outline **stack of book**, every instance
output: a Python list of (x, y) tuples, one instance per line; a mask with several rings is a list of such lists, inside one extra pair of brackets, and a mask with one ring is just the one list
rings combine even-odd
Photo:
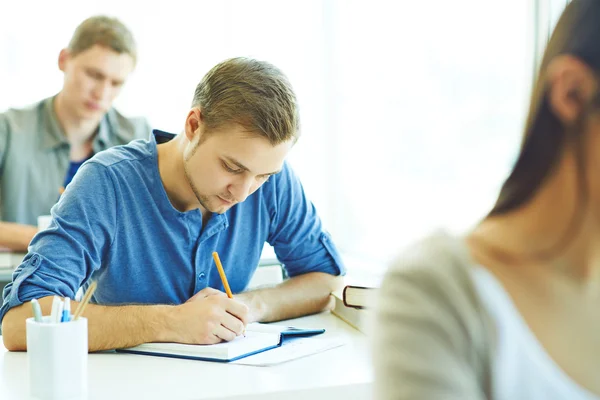
[(355, 285), (346, 285), (341, 291), (332, 293), (336, 301), (335, 307), (332, 313), (361, 332), (368, 334), (372, 323), (373, 313), (377, 291), (376, 287), (371, 287)]

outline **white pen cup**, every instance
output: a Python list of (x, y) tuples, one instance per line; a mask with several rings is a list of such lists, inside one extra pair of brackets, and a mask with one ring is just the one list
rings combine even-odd
[(50, 224), (52, 220), (52, 216), (50, 215), (39, 215), (37, 219), (37, 223), (38, 231), (42, 231), (46, 229)]
[(35, 322), (34, 318), (27, 318), (26, 326), (27, 347), (30, 381), (31, 398), (41, 400), (56, 400), (87, 399), (87, 376), (88, 338), (87, 319), (82, 317), (75, 321), (59, 323), (50, 323), (50, 316), (44, 316), (42, 322)]

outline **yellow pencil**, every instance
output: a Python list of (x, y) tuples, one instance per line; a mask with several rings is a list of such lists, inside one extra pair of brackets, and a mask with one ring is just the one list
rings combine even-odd
[(74, 314), (73, 315), (73, 321), (77, 320), (82, 314), (90, 300), (92, 295), (96, 289), (97, 285), (97, 281), (93, 281), (90, 285), (83, 298), (76, 309)]
[[(215, 250), (212, 254), (216, 265), (226, 293), (228, 297), (228, 298), (233, 299), (233, 295), (230, 288), (223, 268), (218, 254)], [(244, 328), (243, 334), (245, 337), (245, 326)]]
[(233, 295), (231, 291), (223, 268), (218, 254), (216, 251), (212, 253), (215, 262), (221, 279), (227, 295), (229, 298), (233, 299)]

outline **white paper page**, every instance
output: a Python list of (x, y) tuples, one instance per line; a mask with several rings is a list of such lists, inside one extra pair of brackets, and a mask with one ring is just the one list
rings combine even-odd
[(279, 333), (291, 329), (296, 329), (290, 326), (284, 325), (271, 324), (259, 323), (249, 323), (246, 328), (247, 331), (259, 332), (272, 333)]
[(232, 362), (234, 364), (261, 366), (270, 366), (297, 359), (345, 345), (347, 342), (339, 338), (321, 338), (309, 337), (305, 338), (289, 339), (280, 347), (260, 353)]

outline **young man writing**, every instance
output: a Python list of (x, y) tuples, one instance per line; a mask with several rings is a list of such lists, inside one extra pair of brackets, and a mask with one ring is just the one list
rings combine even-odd
[[(98, 154), (83, 167), (52, 211), (53, 223), (32, 241), (29, 254), (4, 292), (4, 302), (0, 311), (5, 346), (10, 350), (25, 350), (25, 320), (32, 312), (27, 300), (38, 298), (45, 312), (49, 311), (53, 295), (73, 297), (80, 285), (86, 286), (92, 278), (99, 285), (88, 309), (90, 350), (118, 348), (156, 341), (206, 344), (235, 339), (249, 322), (281, 320), (321, 311), (330, 307), (330, 293), (339, 286), (343, 267), (336, 249), (322, 226), (312, 203), (305, 197), (302, 186), (285, 159), (298, 137), (299, 123), (295, 96), (285, 76), (271, 64), (237, 57), (215, 66), (198, 85), (182, 131), (178, 136), (156, 131), (150, 141), (141, 140)], [(273, 288), (243, 292), (256, 268), (265, 242), (271, 243), (291, 279)], [(212, 257), (213, 250), (219, 253), (234, 296), (231, 300), (221, 291), (222, 283)]]
[(0, 246), (17, 251), (25, 251), (32, 238), (37, 232), (37, 216), (48, 214), (64, 188), (70, 181), (80, 165), (94, 154), (115, 145), (125, 144), (136, 138), (147, 138), (151, 131), (146, 121), (141, 119), (126, 119), (111, 106), (135, 65), (136, 59), (136, 46), (131, 32), (117, 19), (101, 16), (96, 16), (87, 19), (78, 26), (67, 48), (60, 51), (58, 65), (64, 76), (63, 89), (56, 95), (25, 109), (12, 109), (0, 114)]

